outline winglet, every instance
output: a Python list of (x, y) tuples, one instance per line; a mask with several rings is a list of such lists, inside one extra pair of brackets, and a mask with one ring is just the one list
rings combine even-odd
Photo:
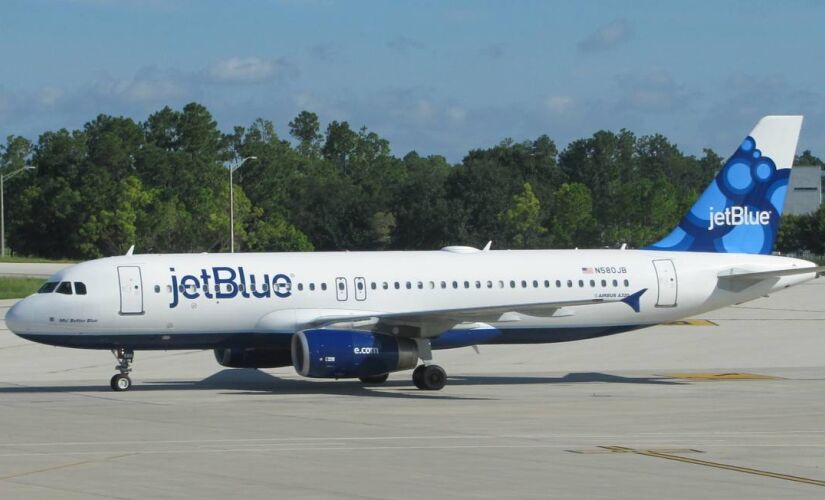
[(631, 307), (636, 313), (640, 313), (640, 299), (643, 294), (647, 291), (647, 288), (644, 288), (628, 296), (621, 299), (621, 301)]
[(128, 250), (125, 255), (128, 256), (134, 255), (133, 254), (135, 248), (135, 245), (132, 245)]

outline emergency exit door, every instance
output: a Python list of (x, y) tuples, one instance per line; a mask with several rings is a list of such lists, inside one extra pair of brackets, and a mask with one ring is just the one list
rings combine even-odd
[(656, 307), (674, 307), (677, 305), (678, 285), (677, 277), (675, 267), (672, 260), (669, 259), (653, 260), (658, 282), (658, 295)]
[(348, 286), (346, 278), (340, 277), (335, 279), (336, 283), (336, 296), (338, 301), (346, 301), (348, 298)]
[(118, 273), (120, 288), (120, 314), (125, 315), (144, 314), (143, 305), (142, 280), (140, 267), (136, 266), (121, 266), (117, 268)]

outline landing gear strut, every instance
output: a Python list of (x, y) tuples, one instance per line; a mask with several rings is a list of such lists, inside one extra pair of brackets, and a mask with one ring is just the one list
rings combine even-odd
[(119, 371), (120, 373), (113, 376), (110, 381), (110, 387), (115, 391), (126, 391), (131, 387), (132, 382), (128, 374), (130, 373), (131, 369), (130, 364), (132, 363), (134, 356), (134, 350), (121, 348), (111, 350), (114, 356), (115, 356), (118, 362), (115, 369)]

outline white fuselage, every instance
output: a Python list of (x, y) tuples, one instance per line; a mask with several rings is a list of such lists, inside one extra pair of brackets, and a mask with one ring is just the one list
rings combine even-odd
[(775, 256), (639, 250), (562, 250), (482, 251), (461, 247), (438, 251), (398, 252), (275, 253), (135, 255), (106, 258), (71, 266), (54, 275), (49, 281), (85, 283), (86, 294), (39, 293), (26, 298), (9, 311), (6, 322), (13, 332), (36, 341), (79, 347), (104, 348), (128, 344), (149, 349), (202, 348), (228, 344), (234, 336), (266, 343), (266, 339), (291, 335), (319, 317), (409, 312), (602, 298), (610, 302), (647, 288), (640, 298), (639, 312), (621, 302), (559, 308), (549, 317), (516, 313), (502, 315), (497, 322), (457, 325), (457, 329), (490, 328), (531, 334), (513, 337), (514, 342), (555, 342), (583, 337), (557, 337), (553, 332), (586, 328), (619, 327), (619, 331), (675, 320), (753, 299), (814, 278), (815, 273), (778, 277), (732, 291), (719, 286), (718, 275), (733, 271), (756, 272), (814, 265), (806, 261)]

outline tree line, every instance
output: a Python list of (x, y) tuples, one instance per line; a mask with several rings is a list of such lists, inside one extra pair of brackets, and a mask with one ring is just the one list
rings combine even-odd
[[(7, 246), (16, 254), (56, 258), (86, 259), (124, 253), (133, 243), (139, 252), (216, 252), (229, 250), (229, 167), (248, 157), (257, 157), (234, 171), (235, 250), (260, 251), (436, 249), (449, 244), (483, 245), (491, 239), (497, 248), (637, 247), (652, 243), (672, 229), (722, 165), (723, 158), (707, 148), (700, 157), (685, 154), (662, 135), (637, 136), (628, 130), (602, 131), (570, 143), (561, 151), (548, 135), (520, 142), (507, 139), (489, 148), (472, 150), (456, 165), (438, 155), (422, 156), (413, 151), (401, 157), (393, 155), (388, 141), (366, 128), (354, 129), (346, 122), (332, 121), (323, 131), (317, 114), (304, 110), (288, 123), (291, 139), (279, 137), (272, 122), (262, 119), (224, 134), (206, 107), (193, 102), (176, 111), (166, 106), (139, 123), (130, 118), (101, 115), (78, 129), (44, 132), (36, 142), (13, 135), (0, 148), (0, 169), (7, 174), (28, 164), (37, 168), (10, 178), (6, 185)], [(812, 231), (825, 235), (825, 214), (789, 219), (779, 244), (815, 250), (805, 239)]]

